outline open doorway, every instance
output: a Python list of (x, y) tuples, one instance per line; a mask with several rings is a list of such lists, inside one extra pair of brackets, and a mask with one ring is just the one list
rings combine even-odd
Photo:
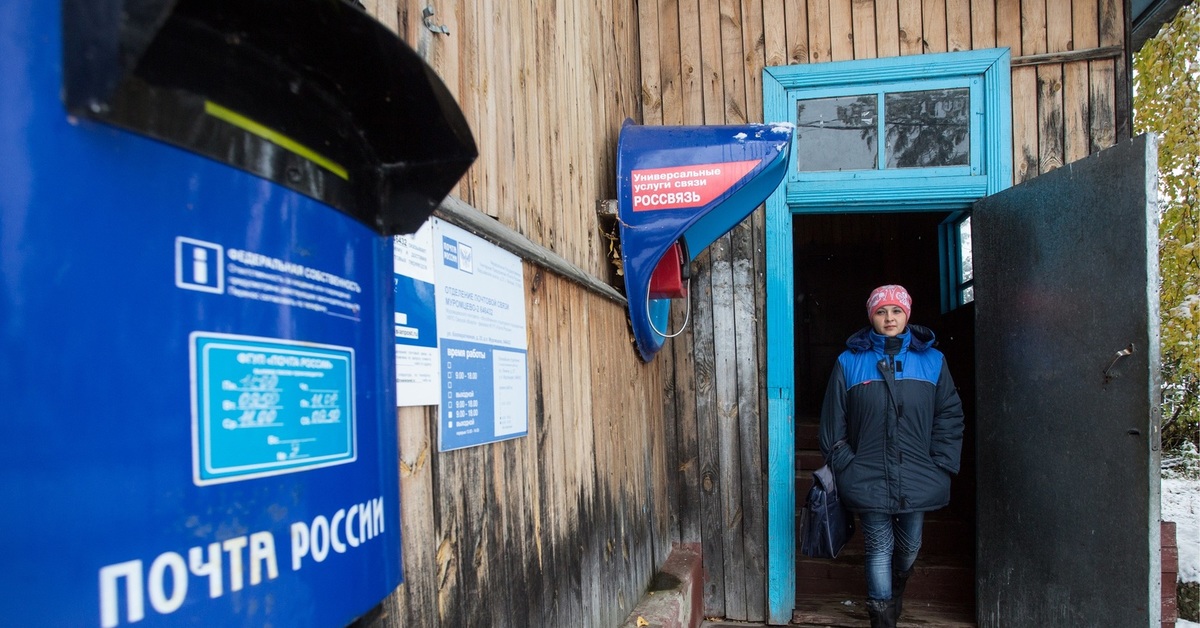
[[(975, 445), (973, 421), (975, 407), (974, 304), (942, 313), (938, 228), (947, 215), (943, 211), (908, 213), (849, 213), (793, 216), (796, 479), (797, 509), (803, 508), (803, 498), (811, 482), (811, 472), (824, 463), (817, 442), (817, 426), (825, 388), (836, 357), (845, 347), (845, 339), (867, 323), (864, 301), (870, 290), (881, 284), (900, 283), (914, 296), (912, 322), (933, 328), (958, 386), (966, 417), (961, 473), (952, 482), (951, 503), (947, 508), (927, 515), (922, 551), (905, 596), (905, 622), (919, 620), (934, 626), (975, 625)], [(863, 539), (858, 533), (841, 557), (833, 561), (812, 559), (797, 554), (795, 622), (824, 625), (859, 625), (864, 615)]]

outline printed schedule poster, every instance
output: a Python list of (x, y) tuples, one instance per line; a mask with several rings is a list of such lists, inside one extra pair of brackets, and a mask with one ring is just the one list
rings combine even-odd
[(436, 218), (432, 220), (434, 245), (437, 251), (436, 274), (436, 303), (440, 374), (443, 383), (439, 409), (439, 451), (458, 449), (523, 436), (528, 432), (527, 334), (522, 267), (519, 258), (476, 236)]
[(439, 404), (441, 383), (439, 365), (435, 287), (435, 254), (431, 222), (427, 221), (415, 234), (394, 236), (394, 279), (395, 301), (394, 325), (396, 361), (397, 406), (426, 406)]

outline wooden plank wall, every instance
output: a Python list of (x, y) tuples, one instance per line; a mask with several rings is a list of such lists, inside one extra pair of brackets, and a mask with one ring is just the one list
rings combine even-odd
[[(596, 226), (596, 201), (615, 198), (615, 148), (620, 127), (626, 118), (641, 119), (641, 78), (638, 54), (638, 5), (634, 0), (594, 3), (571, 0), (456, 0), (438, 3), (412, 0), (376, 0), (385, 12), (387, 1), (395, 5), (399, 34), (432, 65), (463, 109), (481, 151), (478, 159), (453, 194), (599, 278), (613, 275), (606, 242)], [(428, 6), (435, 10), (429, 21), (449, 29), (449, 34), (435, 33), (425, 26), (422, 11)]]
[(670, 548), (662, 396), (655, 385), (659, 371), (639, 365), (630, 347), (617, 347), (622, 356), (612, 352), (613, 339), (626, 338), (625, 310), (545, 270), (527, 267), (525, 275), (529, 326), (530, 434), (524, 438), (452, 452), (436, 453), (436, 415), (429, 408), (403, 409), (399, 413), (404, 564), (406, 581), (385, 603), (385, 613), (374, 626), (458, 626), (617, 625), (626, 617)]
[[(1002, 47), (1010, 47), (1014, 62), (1012, 73), (1014, 180), (1020, 182), (1097, 151), (1129, 135), (1128, 75), (1121, 51), (1096, 49), (1123, 46), (1125, 18), (1120, 0), (649, 0), (639, 3), (643, 117), (647, 124), (718, 124), (762, 121), (761, 77), (762, 67)], [(668, 410), (675, 413), (676, 473), (671, 480), (682, 539), (702, 542), (706, 573), (704, 614), (758, 622), (765, 617), (764, 556), (771, 546), (764, 527), (765, 353), (763, 347), (764, 276), (762, 209), (699, 257), (693, 281), (692, 330), (673, 341)]]
[[(679, 537), (667, 461), (675, 459), (674, 401), (664, 387), (667, 359), (646, 366), (635, 355), (624, 306), (527, 262), (525, 273), (528, 330), (529, 436), (500, 443), (440, 454), (436, 450), (437, 418), (435, 408), (401, 408), (398, 413), (405, 582), (373, 615), (359, 623), (372, 626), (614, 626), (624, 620)], [(595, 213), (597, 200), (615, 198), (615, 150), (618, 131), (626, 117), (640, 118), (641, 80), (637, 43), (639, 20), (634, 0), (599, 3), (548, 0), (419, 2), (406, 0), (374, 0), (366, 9), (397, 32), (433, 66), (456, 98), (474, 133), (480, 156), (453, 194), (598, 278), (613, 275)], [(436, 10), (430, 20), (450, 34), (433, 33), (422, 21), (426, 5)]]

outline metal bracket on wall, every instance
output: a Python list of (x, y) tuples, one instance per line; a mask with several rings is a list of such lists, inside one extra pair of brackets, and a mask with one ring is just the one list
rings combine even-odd
[(422, 12), (422, 20), (424, 25), (432, 32), (442, 34), (449, 35), (450, 33), (449, 29), (443, 24), (436, 24), (432, 18), (436, 11), (430, 6), (426, 6)]
[(619, 228), (618, 203), (616, 199), (597, 199), (596, 204), (596, 212), (599, 232), (604, 239), (606, 258), (612, 265), (618, 279), (624, 273), (621, 255), (619, 237)]
[(602, 218), (607, 218), (616, 219), (618, 214), (618, 207), (616, 199), (601, 199), (596, 201), (596, 211), (598, 216)]

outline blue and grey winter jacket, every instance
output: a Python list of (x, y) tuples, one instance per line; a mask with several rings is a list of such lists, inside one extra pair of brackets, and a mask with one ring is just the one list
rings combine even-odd
[[(959, 471), (963, 429), (962, 405), (941, 351), (933, 348), (935, 337), (930, 329), (912, 324), (898, 337), (902, 342), (895, 356), (885, 354), (885, 337), (866, 327), (847, 339), (848, 349), (839, 356), (827, 387), (820, 424), (820, 447), (834, 471), (840, 498), (854, 512), (898, 513), (936, 510), (949, 503), (950, 475)], [(880, 367), (881, 360), (890, 366), (895, 376), (895, 402), (891, 399)]]

